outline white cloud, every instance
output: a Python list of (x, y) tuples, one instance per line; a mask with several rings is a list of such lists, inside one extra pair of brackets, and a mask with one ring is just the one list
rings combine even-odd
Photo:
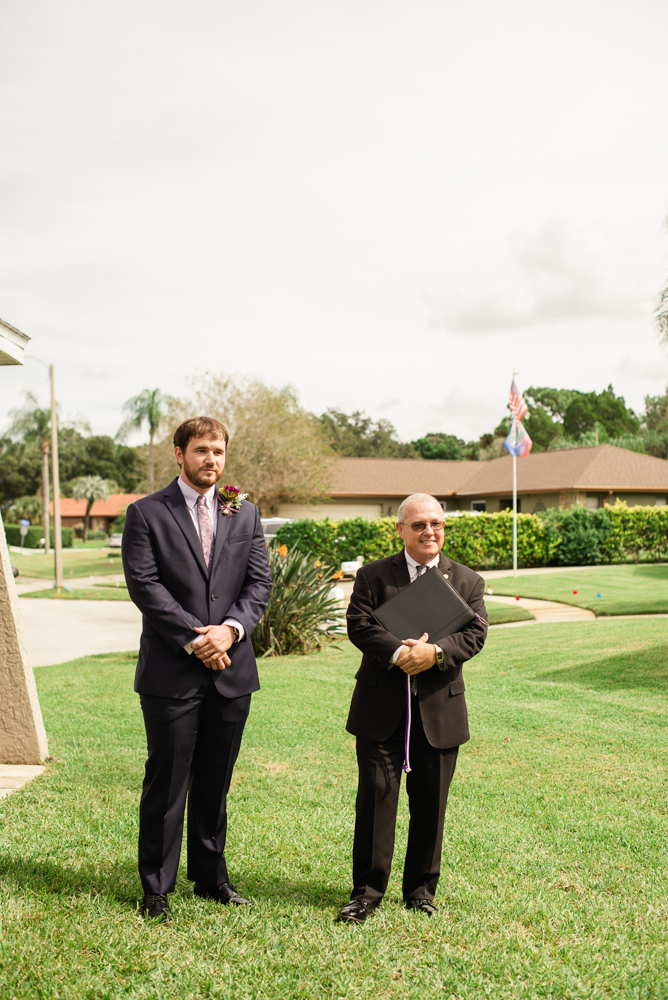
[(616, 259), (611, 242), (601, 231), (553, 218), (545, 223), (533, 235), (513, 234), (508, 241), (508, 254), (502, 274), (477, 273), (476, 289), (451, 287), (444, 293), (424, 291), (424, 298), (431, 311), (431, 324), (455, 332), (481, 333), (557, 323), (567, 320), (597, 318), (634, 319), (648, 313), (648, 303), (640, 285), (623, 261)]

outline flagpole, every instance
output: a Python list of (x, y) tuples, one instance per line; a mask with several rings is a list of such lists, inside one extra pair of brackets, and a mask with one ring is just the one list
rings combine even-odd
[[(513, 577), (517, 578), (517, 457), (514, 452), (512, 456), (513, 464)], [(518, 373), (513, 366), (512, 373), (512, 380), (513, 386)]]
[(512, 456), (513, 468), (513, 577), (517, 577), (517, 457), (514, 453)]

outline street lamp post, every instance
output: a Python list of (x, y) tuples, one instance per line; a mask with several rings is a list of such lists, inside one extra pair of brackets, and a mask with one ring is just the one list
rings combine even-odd
[[(57, 413), (55, 391), (54, 368), (53, 364), (48, 365), (43, 359), (33, 355), (25, 355), (28, 359), (37, 361), (45, 366), (49, 370), (51, 401), (51, 447), (52, 469), (53, 507), (54, 548), (54, 573), (56, 590), (58, 594), (64, 585), (63, 572), (61, 523), (60, 508), (60, 494)], [(49, 529), (47, 524), (45, 529), (47, 534), (46, 544), (48, 549), (48, 533)]]
[(50, 370), (51, 404), (51, 441), (52, 463), (53, 509), (54, 541), (54, 563), (56, 592), (60, 593), (63, 583), (62, 535), (61, 528), (59, 471), (58, 438), (57, 416), (55, 390), (54, 367), (51, 363)]

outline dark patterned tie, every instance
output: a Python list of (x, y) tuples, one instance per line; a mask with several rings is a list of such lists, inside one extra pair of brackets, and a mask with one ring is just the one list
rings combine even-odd
[[(415, 676), (411, 676), (410, 681), (411, 691), (413, 695), (417, 695), (418, 691), (417, 680)], [(427, 565), (416, 565), (416, 579), (425, 573), (427, 569)]]
[(210, 573), (213, 551), (213, 540), (214, 542), (213, 529), (205, 496), (199, 495), (197, 501), (197, 510), (200, 533), (200, 537), (204, 558), (208, 570)]

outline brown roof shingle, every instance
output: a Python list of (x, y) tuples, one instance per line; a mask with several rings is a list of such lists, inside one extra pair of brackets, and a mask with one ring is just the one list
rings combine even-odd
[[(463, 496), (505, 495), (512, 491), (512, 464), (509, 456), (485, 462), (364, 458), (338, 458), (335, 465), (331, 497), (405, 497), (414, 492), (425, 492), (441, 498), (454, 495)], [(517, 461), (518, 491), (522, 493), (545, 493), (569, 490), (587, 491), (668, 492), (668, 461), (604, 444), (599, 446), (534, 453)]]

